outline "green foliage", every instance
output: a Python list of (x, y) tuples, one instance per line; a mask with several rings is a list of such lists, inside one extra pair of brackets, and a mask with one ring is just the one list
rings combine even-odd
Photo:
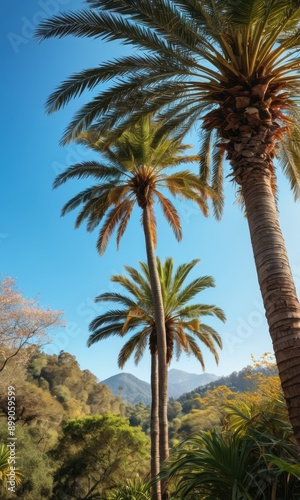
[(274, 499), (287, 500), (300, 498), (299, 468), (297, 451), (292, 438), (293, 433), (287, 418), (287, 411), (284, 403), (277, 400), (272, 400), (267, 403), (256, 408), (240, 401), (236, 406), (231, 405), (226, 414), (225, 425), (222, 430), (203, 431), (186, 440), (175, 450), (169, 465), (164, 472), (162, 476), (178, 480), (175, 494), (181, 498), (200, 498), (210, 500), (267, 500)]
[(51, 454), (59, 464), (55, 477), (54, 498), (66, 499), (70, 497), (78, 497), (93, 494), (101, 495), (110, 490), (122, 481), (134, 474), (145, 474), (149, 447), (149, 441), (139, 428), (130, 427), (127, 420), (113, 415), (98, 415), (67, 421), (63, 427), (63, 434), (56, 449)]
[[(92, 124), (102, 135), (109, 128), (119, 129), (119, 133), (143, 116), (153, 112), (166, 120), (166, 130), (176, 129), (184, 135), (198, 120), (205, 120), (205, 129), (201, 136), (201, 178), (207, 181), (211, 178), (212, 184), (219, 194), (215, 207), (216, 216), (220, 216), (223, 204), (222, 187), (224, 174), (222, 162), (227, 145), (226, 139), (220, 147), (219, 136), (234, 139), (239, 125), (232, 118), (232, 113), (240, 111), (234, 97), (248, 96), (249, 88), (254, 88), (253, 105), (257, 103), (256, 97), (265, 98), (265, 103), (271, 110), (272, 118), (277, 125), (283, 122), (282, 133), (272, 138), (283, 145), (280, 151), (282, 168), (290, 182), (296, 198), (300, 195), (299, 167), (299, 105), (295, 98), (300, 90), (298, 74), (299, 60), (299, 4), (293, 0), (257, 0), (239, 1), (225, 0), (195, 2), (159, 0), (155, 1), (105, 0), (88, 0), (89, 7), (97, 8), (74, 13), (64, 13), (42, 22), (35, 36), (40, 40), (52, 37), (76, 36), (101, 38), (109, 41), (116, 40), (132, 46), (135, 52), (127, 56), (103, 63), (98, 67), (75, 73), (60, 85), (48, 100), (48, 112), (56, 111), (86, 90), (100, 86), (100, 93), (78, 111), (65, 132), (63, 142), (69, 142)], [(111, 85), (103, 92), (101, 84), (108, 81)], [(256, 84), (262, 84), (262, 89), (257, 89)], [(242, 111), (250, 104), (247, 100)]]
[[(193, 354), (204, 368), (204, 360), (202, 351), (198, 344), (199, 341), (208, 348), (217, 362), (218, 358), (217, 347), (222, 348), (222, 342), (218, 333), (213, 328), (199, 320), (209, 316), (215, 316), (224, 322), (225, 318), (224, 312), (215, 305), (199, 303), (189, 305), (190, 301), (206, 289), (214, 286), (214, 279), (210, 276), (198, 277), (186, 285), (185, 279), (198, 262), (197, 259), (174, 268), (173, 258), (167, 258), (163, 263), (157, 257), (157, 264), (163, 299), (167, 340), (167, 362), (171, 361), (174, 349), (178, 359), (182, 352)], [(157, 341), (154, 314), (154, 308), (150, 284), (149, 270), (147, 264), (140, 262), (141, 272), (129, 266), (124, 266), (129, 276), (119, 275), (112, 276), (111, 280), (120, 285), (127, 291), (127, 295), (119, 293), (103, 293), (95, 299), (99, 302), (112, 302), (123, 305), (123, 309), (116, 309), (107, 311), (93, 320), (90, 326), (92, 333), (89, 338), (88, 345), (105, 339), (111, 335), (117, 335), (121, 337), (128, 333), (133, 333), (132, 337), (126, 342), (119, 354), (119, 366), (122, 367), (134, 352), (135, 363), (139, 362), (149, 342), (151, 354), (157, 354)]]
[(121, 399), (112, 395), (107, 387), (97, 381), (96, 376), (87, 370), (81, 370), (74, 356), (66, 352), (62, 351), (59, 355), (46, 355), (43, 353), (37, 353), (31, 359), (28, 366), (28, 379), (35, 384), (47, 391), (48, 388), (53, 398), (62, 405), (63, 409), (59, 409), (65, 418), (79, 417), (87, 414), (108, 413), (113, 412), (117, 414), (124, 414), (124, 405)]
[(163, 213), (178, 240), (183, 236), (179, 215), (174, 205), (162, 192), (162, 188), (174, 197), (179, 196), (184, 199), (192, 201), (207, 215), (206, 195), (212, 195), (212, 191), (195, 175), (187, 170), (171, 173), (167, 171), (181, 163), (192, 162), (199, 158), (194, 155), (186, 155), (184, 151), (190, 147), (182, 144), (182, 138), (166, 130), (162, 133), (163, 122), (154, 121), (148, 116), (134, 124), (120, 135), (115, 138), (111, 130), (103, 138), (94, 130), (90, 130), (80, 135), (79, 143), (95, 150), (100, 154), (101, 163), (94, 161), (85, 162), (71, 166), (57, 176), (53, 187), (57, 187), (72, 179), (90, 178), (95, 184), (76, 195), (63, 206), (62, 216), (81, 206), (75, 224), (76, 228), (86, 221), (88, 231), (93, 231), (96, 227), (100, 226), (97, 248), (100, 254), (104, 254), (113, 231), (117, 230), (117, 247), (121, 241), (135, 205), (144, 211), (147, 206), (152, 238), (156, 244), (156, 220), (153, 209), (155, 201), (161, 208)]
[(128, 479), (125, 484), (117, 488), (112, 494), (108, 496), (108, 500), (150, 500), (151, 497), (150, 492), (149, 485), (143, 481), (138, 477), (133, 480)]
[(169, 400), (168, 407), (168, 419), (170, 423), (172, 420), (180, 415), (182, 411), (182, 406), (180, 402), (175, 400)]
[[(19, 483), (16, 488), (17, 496), (23, 500), (28, 500), (49, 499), (52, 493), (53, 475), (53, 464), (41, 446), (37, 446), (36, 437), (31, 431), (31, 427), (16, 424), (16, 457), (17, 455), (16, 465), (21, 477)], [(2, 422), (0, 428), (0, 438), (3, 442), (7, 440), (7, 426)], [(6, 497), (3, 490), (1, 498), (12, 498), (12, 496), (6, 493)], [(39, 431), (39, 439), (41, 436), (41, 431)]]

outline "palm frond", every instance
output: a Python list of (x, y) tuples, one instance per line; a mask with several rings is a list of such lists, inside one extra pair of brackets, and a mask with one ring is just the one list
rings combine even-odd
[(177, 240), (180, 241), (182, 238), (182, 230), (180, 222), (180, 218), (178, 213), (176, 209), (172, 203), (157, 190), (153, 190), (162, 208), (165, 217), (168, 222), (173, 230), (174, 233)]
[(183, 305), (187, 303), (189, 301), (197, 294), (202, 291), (206, 288), (215, 287), (214, 280), (211, 276), (204, 276), (202, 277), (194, 280), (188, 285), (179, 293), (177, 298), (178, 304)]
[(104, 180), (112, 179), (116, 182), (120, 176), (120, 171), (110, 166), (93, 161), (89, 161), (74, 165), (68, 168), (57, 176), (52, 187), (56, 188), (64, 184), (67, 180), (74, 179), (82, 179), (92, 177), (99, 181)]
[[(204, 368), (203, 355), (197, 341), (206, 345), (218, 362), (217, 347), (222, 348), (222, 341), (219, 334), (212, 328), (200, 321), (202, 316), (214, 315), (224, 321), (225, 316), (222, 310), (216, 306), (203, 304), (194, 304), (182, 307), (187, 295), (191, 297), (213, 284), (213, 279), (209, 277), (197, 278), (183, 288), (183, 283), (188, 274), (199, 261), (196, 259), (180, 266), (175, 271), (173, 259), (169, 258), (162, 262), (157, 257), (157, 267), (162, 290), (165, 313), (165, 322), (168, 351), (168, 363), (172, 360), (174, 346), (177, 357), (183, 352), (194, 355)], [(118, 303), (125, 307), (124, 309), (109, 310), (95, 318), (90, 325), (90, 330), (94, 332), (89, 339), (89, 345), (100, 340), (105, 339), (111, 334), (123, 337), (130, 332), (134, 332), (133, 336), (125, 343), (119, 354), (119, 366), (122, 367), (133, 353), (136, 364), (140, 361), (148, 342), (153, 355), (157, 350), (157, 339), (155, 331), (155, 321), (153, 299), (151, 290), (149, 269), (146, 263), (140, 262), (141, 271), (129, 266), (125, 266), (127, 275), (112, 275), (111, 280), (119, 285), (129, 293), (131, 297), (117, 293), (103, 293), (96, 298), (97, 302), (110, 302)]]
[[(96, 342), (98, 342), (101, 340), (111, 337), (112, 335), (121, 336), (122, 336), (122, 330), (123, 322), (119, 323), (113, 323), (105, 326), (96, 330), (93, 329), (93, 333), (89, 336), (87, 344), (88, 346), (89, 347)], [(131, 327), (134, 328), (134, 326)]]
[(127, 315), (127, 311), (125, 310), (110, 310), (103, 314), (98, 316), (90, 323), (89, 328), (90, 331), (93, 331), (103, 325), (107, 323), (111, 324), (113, 323), (117, 323), (118, 321), (126, 319)]
[(294, 195), (295, 200), (299, 199), (300, 193), (300, 135), (299, 128), (295, 127), (290, 137), (287, 137), (285, 141), (282, 142), (281, 147), (279, 158), (280, 164), (283, 172), (289, 181), (292, 190)]
[(99, 237), (97, 241), (97, 248), (101, 256), (105, 252), (109, 239), (112, 233), (119, 222), (124, 220), (124, 217), (128, 212), (129, 207), (130, 209), (131, 203), (129, 200), (125, 199), (122, 203), (111, 209), (109, 213), (107, 214), (106, 219), (103, 225), (99, 234)]
[(107, 210), (110, 206), (107, 199), (109, 191), (105, 190), (103, 193), (99, 193), (99, 196), (96, 196), (85, 203), (81, 211), (77, 216), (75, 224), (75, 228), (78, 228), (85, 219), (87, 219), (87, 230), (92, 231), (101, 221), (105, 215)]
[[(111, 292), (107, 292), (100, 295), (99, 295), (95, 298), (95, 302), (103, 302), (101, 301), (108, 302), (116, 302), (121, 304), (125, 306), (126, 307), (130, 308), (135, 306), (135, 301), (128, 297), (119, 293)], [(118, 282), (117, 280), (114, 281)]]
[(125, 232), (128, 223), (132, 213), (132, 211), (136, 202), (134, 201), (136, 200), (129, 201), (127, 209), (127, 210), (124, 214), (119, 223), (119, 225), (117, 233), (117, 248), (119, 248), (120, 241)]
[[(149, 336), (151, 328), (147, 327), (142, 330), (138, 332), (134, 335), (125, 343), (120, 352), (118, 358), (118, 365), (122, 370), (128, 359), (133, 355), (134, 351), (138, 349), (141, 342), (144, 347), (145, 341)], [(138, 364), (139, 359), (134, 361)], [(140, 358), (140, 351), (139, 356)]]
[(88, 188), (82, 191), (68, 201), (64, 206), (61, 213), (62, 215), (63, 216), (79, 206), (80, 204), (91, 201), (93, 202), (94, 200), (94, 196), (97, 195), (101, 195), (102, 193), (102, 187), (94, 186), (90, 187), (92, 188)]

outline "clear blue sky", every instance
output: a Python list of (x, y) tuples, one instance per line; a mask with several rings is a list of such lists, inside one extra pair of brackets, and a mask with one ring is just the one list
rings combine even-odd
[[(102, 380), (118, 372), (116, 358), (121, 346), (119, 339), (106, 340), (87, 349), (88, 325), (97, 313), (104, 312), (92, 301), (97, 294), (114, 288), (110, 281), (110, 275), (123, 272), (123, 265), (137, 266), (139, 261), (145, 260), (144, 240), (137, 211), (134, 215), (118, 251), (113, 237), (104, 257), (99, 257), (95, 247), (97, 232), (87, 233), (84, 227), (74, 231), (75, 213), (60, 219), (60, 210), (64, 203), (84, 185), (75, 181), (52, 192), (52, 184), (57, 173), (73, 163), (94, 157), (74, 144), (61, 148), (58, 140), (80, 104), (90, 99), (87, 93), (79, 100), (73, 101), (63, 110), (51, 116), (45, 115), (44, 104), (48, 96), (60, 82), (74, 72), (97, 65), (102, 61), (115, 57), (123, 50), (118, 45), (99, 41), (70, 38), (45, 41), (39, 45), (32, 40), (33, 28), (48, 14), (77, 9), (84, 5), (81, 0), (18, 0), (1, 5), (1, 59), (2, 63), (1, 96), (2, 125), (1, 142), (2, 177), (1, 183), (0, 256), (2, 274), (14, 277), (26, 297), (32, 298), (39, 292), (41, 306), (64, 310), (67, 327), (57, 332), (54, 342), (48, 352), (58, 352), (62, 349), (75, 355), (83, 370), (88, 368)], [(226, 202), (223, 220), (218, 223), (212, 219), (204, 219), (193, 205), (185, 203), (177, 205), (182, 221), (184, 236), (182, 243), (177, 243), (169, 227), (158, 216), (158, 255), (162, 258), (172, 255), (177, 265), (198, 258), (202, 259), (189, 278), (207, 274), (215, 276), (216, 287), (199, 296), (199, 301), (215, 304), (223, 308), (227, 316), (227, 323), (206, 320), (222, 334), (224, 345), (217, 368), (211, 355), (204, 350), (207, 373), (228, 374), (249, 364), (251, 352), (256, 357), (272, 349), (259, 292), (246, 220), (235, 202), (235, 188), (229, 181), (226, 187)], [(300, 289), (300, 263), (299, 240), (300, 206), (294, 202), (287, 183), (279, 174), (279, 206), (281, 223), (297, 288)], [(143, 379), (149, 381), (149, 359), (148, 353), (138, 367), (130, 361), (124, 369)], [(183, 356), (179, 362), (173, 361), (172, 367), (199, 374), (202, 370), (195, 359)], [(197, 132), (188, 140), (197, 146)]]

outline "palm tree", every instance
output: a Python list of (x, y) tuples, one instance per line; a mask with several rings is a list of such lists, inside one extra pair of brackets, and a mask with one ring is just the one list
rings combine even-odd
[(103, 254), (113, 231), (117, 228), (117, 246), (124, 233), (135, 204), (142, 210), (142, 224), (145, 240), (156, 326), (158, 351), (160, 432), (160, 456), (162, 461), (168, 457), (167, 385), (166, 344), (164, 310), (155, 258), (156, 232), (155, 208), (155, 199), (160, 206), (177, 239), (181, 240), (182, 232), (179, 215), (173, 203), (163, 194), (162, 190), (168, 191), (174, 196), (179, 196), (184, 199), (194, 201), (206, 215), (207, 211), (206, 203), (202, 196), (205, 191), (202, 181), (195, 175), (186, 170), (168, 174), (165, 170), (181, 163), (196, 161), (198, 156), (184, 154), (189, 146), (183, 145), (180, 136), (169, 132), (161, 134), (162, 123), (154, 122), (150, 116), (142, 119), (112, 143), (110, 133), (101, 138), (94, 130), (82, 135), (79, 141), (101, 153), (104, 162), (89, 161), (71, 166), (56, 178), (54, 187), (58, 187), (70, 179), (89, 177), (96, 180), (96, 184), (82, 191), (65, 204), (62, 211), (62, 216), (81, 205), (82, 209), (76, 219), (76, 228), (85, 220), (88, 228), (89, 232), (101, 225), (97, 246), (99, 253)]
[[(158, 351), (153, 299), (151, 292), (149, 267), (144, 263), (140, 263), (142, 273), (129, 266), (124, 266), (129, 276), (115, 275), (111, 277), (112, 281), (122, 286), (129, 294), (125, 295), (118, 293), (103, 293), (96, 298), (97, 302), (112, 302), (123, 305), (123, 309), (110, 310), (97, 317), (90, 325), (91, 334), (88, 341), (89, 346), (112, 335), (116, 335), (122, 337), (128, 333), (133, 333), (132, 337), (126, 342), (120, 352), (118, 360), (121, 369), (133, 353), (136, 364), (140, 361), (148, 344), (150, 349), (151, 357), (151, 390), (152, 394), (151, 413), (151, 478), (155, 478), (159, 472), (158, 411), (158, 392), (157, 355)], [(218, 363), (218, 355), (215, 345), (221, 348), (222, 344), (220, 337), (214, 329), (199, 321), (202, 316), (215, 316), (224, 321), (225, 316), (222, 310), (216, 306), (198, 303), (189, 305), (188, 302), (194, 299), (197, 294), (214, 285), (213, 277), (207, 276), (197, 278), (187, 285), (183, 284), (190, 272), (199, 261), (195, 259), (189, 263), (180, 265), (175, 271), (173, 261), (170, 257), (163, 264), (157, 257), (157, 265), (162, 293), (164, 309), (167, 344), (167, 361), (169, 365), (173, 357), (174, 347), (178, 359), (182, 351), (188, 354), (193, 354), (199, 361), (203, 369), (205, 368), (202, 352), (197, 343), (198, 340), (208, 347)], [(159, 483), (154, 483), (155, 488), (159, 488)], [(159, 489), (154, 494), (159, 495)]]
[(299, 33), (300, 6), (297, 0), (176, 0), (86, 0), (90, 9), (74, 13), (64, 13), (41, 23), (36, 35), (38, 39), (70, 35), (94, 37), (109, 40), (120, 40), (135, 47), (135, 53), (72, 75), (48, 98), (47, 109), (52, 112), (65, 105), (71, 98), (108, 80), (112, 80), (112, 85), (79, 110), (66, 131), (63, 141), (67, 142), (92, 123), (103, 129), (114, 126), (118, 132), (149, 112), (155, 113), (165, 120), (168, 129), (188, 130), (197, 121), (202, 121), (201, 140), (201, 179), (211, 179), (220, 195), (215, 207), (216, 214), (220, 215), (222, 207), (223, 160), (225, 156), (229, 160), (232, 178), (239, 188), (245, 206), (259, 282), (283, 390), (295, 436), (300, 452), (300, 308), (280, 227), (276, 203), (276, 179), (274, 157), (279, 156), (281, 166), (291, 185), (295, 198), (299, 197), (300, 189), (299, 68)]

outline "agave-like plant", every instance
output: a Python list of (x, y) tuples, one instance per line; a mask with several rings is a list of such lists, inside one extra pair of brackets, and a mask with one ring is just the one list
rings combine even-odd
[(172, 478), (177, 480), (176, 496), (192, 500), (199, 498), (206, 500), (287, 500), (300, 498), (300, 465), (298, 461), (297, 449), (292, 438), (292, 428), (286, 418), (286, 410), (284, 402), (272, 401), (259, 407), (250, 406), (242, 402), (237, 405), (227, 408), (226, 427), (221, 431), (202, 432), (184, 441), (174, 453), (169, 464), (162, 474), (164, 478)]
[(151, 497), (149, 484), (148, 484), (138, 477), (132, 480), (128, 479), (124, 485), (120, 486), (114, 490), (112, 494), (109, 496), (109, 500), (150, 500)]

